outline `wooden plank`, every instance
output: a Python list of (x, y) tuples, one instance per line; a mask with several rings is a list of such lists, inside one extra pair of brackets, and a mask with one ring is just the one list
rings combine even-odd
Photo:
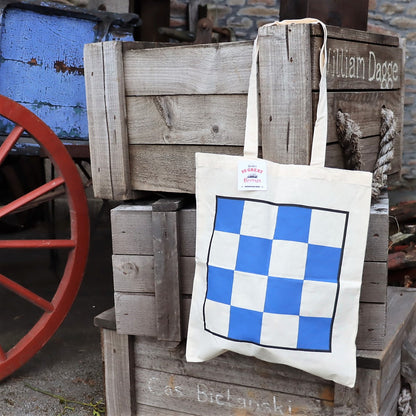
[[(246, 113), (241, 110), (246, 107), (247, 95), (226, 95), (190, 95), (126, 97), (129, 144), (191, 144), (243, 146)], [(380, 134), (380, 111), (383, 105), (389, 108), (399, 116), (402, 112), (402, 103), (399, 90), (391, 91), (328, 92), (328, 143), (337, 142), (336, 123), (336, 115), (338, 110), (349, 113), (351, 117), (360, 127), (363, 137), (376, 136)], [(313, 107), (312, 114), (316, 115), (316, 109), (318, 94), (314, 91), (312, 101)], [(283, 122), (278, 128), (281, 137), (286, 137), (280, 129), (286, 126)]]
[(130, 144), (161, 144), (168, 145), (172, 144), (207, 145), (236, 145), (243, 146), (246, 115), (244, 110), (247, 104), (247, 95), (220, 95), (184, 95), (127, 97), (127, 118)]
[(134, 352), (133, 343), (133, 338), (127, 335), (123, 335), (119, 334), (113, 330), (102, 329), (102, 350), (104, 362), (105, 393), (106, 397), (106, 414), (109, 416), (126, 416), (135, 414), (136, 409), (135, 392), (134, 359), (133, 356)]
[(381, 350), (384, 348), (386, 320), (386, 304), (382, 303), (360, 303), (359, 310), (359, 321), (357, 337), (356, 341), (357, 349), (366, 350)]
[[(285, 26), (260, 27), (259, 32), (259, 64), (260, 68), (259, 85), (261, 96), (261, 113), (262, 149), (264, 158), (275, 162), (297, 164), (308, 164), (310, 156), (310, 144), (313, 130), (312, 121), (312, 102), (310, 77), (311, 69), (311, 63), (309, 54), (310, 46), (310, 28), (306, 25), (294, 25), (289, 28)], [(276, 72), (280, 73), (278, 78)]]
[(158, 407), (148, 406), (138, 403), (137, 406), (137, 411), (136, 415), (139, 416), (195, 416), (190, 413), (179, 412), (177, 411), (172, 411)]
[(126, 96), (143, 95), (210, 94), (239, 94), (247, 92), (250, 69), (252, 46), (252, 42), (233, 42), (229, 43), (209, 44), (138, 50), (126, 50), (123, 54), (125, 73)]
[(225, 353), (205, 363), (197, 363), (187, 362), (185, 358), (185, 343), (173, 350), (168, 350), (152, 339), (141, 337), (135, 337), (135, 347), (136, 367), (186, 376), (195, 377), (202, 377), (214, 381), (226, 383), (238, 380), (238, 384), (248, 387), (267, 389), (272, 385), (274, 390), (285, 393), (299, 395), (320, 400), (333, 401), (333, 382), (321, 378), (292, 367), (270, 363), (250, 357), (230, 352)]
[(229, 416), (249, 414), (263, 415), (278, 414), (292, 414), (292, 408), (296, 410), (298, 414), (306, 414), (310, 416), (318, 416), (332, 415), (332, 402), (321, 401), (300, 396), (290, 395), (274, 391), (272, 384), (267, 390), (253, 387), (248, 388), (237, 384), (215, 382), (199, 377), (184, 376), (162, 372), (136, 368), (136, 395), (140, 404), (182, 412), (186, 411), (199, 416), (218, 414)]
[[(151, 226), (151, 206), (149, 202), (141, 201), (137, 204), (133, 205), (121, 205), (111, 210), (112, 245), (114, 254), (133, 255), (139, 254), (144, 255), (153, 255), (152, 233)], [(181, 255), (188, 257), (195, 256), (195, 226), (196, 222), (195, 215), (195, 208), (184, 208), (179, 211), (179, 235)]]
[(396, 377), (391, 386), (390, 390), (387, 395), (384, 399), (380, 409), (380, 415), (393, 416), (397, 416), (397, 408), (398, 400), (401, 389), (401, 378), (399, 372)]
[(116, 331), (115, 318), (115, 308), (113, 307), (109, 309), (94, 317), (94, 325), (97, 327)]
[[(129, 293), (115, 292), (114, 296), (116, 316), (117, 333), (124, 334), (157, 337), (156, 314), (156, 304), (154, 295), (149, 295), (134, 293)], [(189, 316), (190, 304), (190, 298), (186, 298), (182, 297), (181, 302), (181, 325), (182, 337), (186, 337)]]
[[(327, 45), (327, 86), (329, 90), (387, 90), (400, 89), (403, 75), (402, 58), (402, 49), (398, 47), (387, 47), (383, 45), (371, 44), (346, 40), (334, 39), (328, 38)], [(312, 55), (312, 88), (317, 91), (320, 79), (318, 61), (319, 63), (319, 50), (323, 38), (311, 37)]]
[[(358, 141), (358, 147), (361, 153), (362, 166), (360, 170), (373, 172), (378, 155), (379, 149), (380, 137), (377, 136), (361, 139)], [(344, 168), (345, 166), (343, 153), (341, 148), (338, 143), (332, 143), (326, 147), (326, 157), (325, 166), (336, 168)], [(394, 145), (395, 149), (395, 156), (391, 163), (391, 169), (389, 172), (389, 176), (399, 173), (401, 168), (401, 150), (396, 147), (400, 147), (400, 136)]]
[(242, 155), (243, 151), (242, 147), (217, 146), (190, 146), (176, 145), (172, 146), (156, 145), (129, 145), (130, 153), (132, 188), (141, 190), (173, 192), (191, 193), (195, 193), (195, 153), (200, 152), (220, 154), (238, 155)]
[(371, 416), (382, 415), (379, 413), (380, 407), (379, 395), (380, 371), (376, 370), (357, 368), (357, 373), (356, 383), (353, 389), (350, 389), (335, 383), (334, 411), (332, 415), (336, 416), (355, 415)]
[(384, 262), (365, 262), (364, 265), (362, 283), (361, 291), (360, 302), (377, 303), (386, 303), (387, 293), (387, 264)]
[(111, 218), (112, 240), (113, 254), (135, 254), (139, 253), (147, 255), (153, 255), (152, 231), (151, 210), (151, 202), (141, 202), (135, 205), (121, 205), (113, 209), (110, 214)]
[[(151, 208), (149, 203), (141, 202), (136, 205), (121, 205), (111, 210), (111, 220), (112, 234), (113, 254), (130, 255), (153, 255), (151, 223)], [(365, 261), (382, 262), (386, 262), (388, 253), (388, 232), (389, 222), (388, 199), (382, 196), (377, 202), (373, 203), (371, 208)], [(186, 257), (191, 257), (195, 256), (195, 241), (196, 233), (195, 229), (196, 221), (194, 208), (187, 208), (179, 210), (179, 239), (181, 243), (180, 255)]]
[(88, 121), (90, 153), (91, 171), (93, 179), (93, 187), (95, 196), (113, 200), (113, 189), (111, 175), (110, 153), (108, 132), (107, 125), (104, 121), (106, 118), (106, 111), (104, 61), (103, 43), (94, 43), (92, 44), (86, 44), (84, 48), (84, 63), (86, 94)]
[[(153, 256), (129, 255), (113, 255), (112, 259), (113, 265), (114, 290), (118, 292), (145, 293), (155, 293), (153, 270)], [(360, 301), (365, 302), (381, 303), (386, 302), (387, 268), (386, 263), (380, 262), (364, 262), (363, 278)], [(181, 256), (179, 259), (179, 268), (181, 292), (183, 294), (191, 295), (192, 293), (195, 265), (195, 261), (194, 257), (185, 257)]]
[[(340, 110), (345, 113), (350, 114), (352, 120), (358, 124), (364, 138), (375, 136), (380, 136), (381, 109), (384, 106), (392, 110), (398, 118), (402, 118), (403, 108), (403, 102), (401, 98), (401, 90), (396, 90), (390, 91), (328, 91), (328, 143), (337, 142), (336, 123), (337, 111)], [(313, 113), (315, 117), (318, 98), (318, 93), (313, 91)], [(400, 136), (403, 132), (398, 123), (398, 130)], [(400, 143), (395, 145), (395, 149), (400, 149)], [(400, 159), (400, 150), (395, 156)]]
[[(333, 26), (327, 25), (328, 35), (329, 38), (340, 39), (349, 39), (353, 41), (367, 43), (383, 45), (388, 46), (399, 46), (399, 38), (395, 36), (377, 33), (372, 33), (368, 31), (363, 31), (346, 28), (337, 26)], [(311, 25), (311, 36), (317, 36), (322, 37), (322, 29), (317, 25)]]
[(105, 87), (106, 115), (105, 123), (107, 123), (111, 170), (111, 178), (113, 190), (113, 199), (117, 200), (134, 199), (136, 195), (131, 190), (128, 141), (127, 129), (125, 121), (126, 117), (125, 91), (124, 84), (124, 71), (122, 55), (122, 47), (121, 42), (115, 41), (102, 43)]
[(178, 238), (178, 229), (177, 212), (170, 212), (156, 211), (155, 206), (160, 209), (162, 204), (167, 208), (167, 204), (162, 203), (169, 200), (156, 201), (152, 206), (152, 228), (154, 260), (154, 280), (155, 288), (156, 318), (157, 338), (160, 340), (181, 342), (180, 292), (179, 269)]
[[(115, 303), (117, 332), (125, 334), (157, 337), (156, 320), (156, 306), (155, 297), (149, 294), (114, 292)], [(359, 325), (356, 344), (358, 349), (367, 350), (382, 350), (384, 346), (385, 329), (386, 319), (386, 305), (381, 303), (360, 303)], [(182, 331), (182, 335), (186, 334), (189, 316), (190, 298), (182, 296), (182, 312), (181, 317)]]
[(389, 220), (389, 201), (386, 194), (382, 194), (378, 200), (372, 203), (370, 214), (370, 219), (368, 231), (367, 243), (365, 257), (366, 261), (387, 262), (388, 254)]

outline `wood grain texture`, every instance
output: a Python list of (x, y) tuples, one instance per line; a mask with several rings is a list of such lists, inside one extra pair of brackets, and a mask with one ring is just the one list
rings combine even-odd
[(247, 95), (240, 94), (236, 95), (182, 95), (164, 95), (154, 96), (126, 97), (128, 116), (129, 145), (146, 144), (158, 144), (169, 145), (173, 144), (204, 145), (243, 146), (246, 115), (245, 110), (247, 103)]
[(260, 106), (262, 115), (261, 119), (262, 145), (263, 157), (268, 160), (281, 163), (302, 164), (308, 164), (310, 156), (310, 147), (313, 129), (312, 122), (312, 102), (310, 77), (311, 69), (311, 62), (309, 54), (304, 52), (310, 50), (310, 29), (308, 25), (294, 25), (289, 28), (284, 26), (260, 27), (259, 32), (259, 86), (261, 94)]
[[(131, 293), (115, 292), (114, 297), (116, 316), (116, 322), (117, 332), (121, 334), (125, 334), (154, 337), (158, 337), (156, 322), (156, 303), (154, 294), (145, 294)], [(190, 298), (181, 296), (181, 336), (185, 339), (187, 331), (190, 307)]]
[[(401, 85), (403, 73), (402, 60), (402, 49), (398, 47), (387, 47), (383, 45), (370, 44), (346, 40), (334, 39), (328, 38), (327, 47), (327, 53), (328, 57), (327, 66), (327, 89), (332, 90), (390, 90), (399, 89)], [(320, 77), (318, 64), (319, 60), (319, 49), (322, 44), (322, 38), (311, 37), (312, 52), (311, 56), (312, 66), (312, 89), (318, 90)]]
[[(329, 38), (340, 39), (349, 39), (353, 41), (380, 45), (391, 46), (395, 47), (399, 46), (399, 38), (396, 36), (386, 35), (388, 34), (373, 33), (368, 31), (364, 31), (356, 30), (348, 28), (336, 26), (331, 26), (327, 25), (328, 35)], [(322, 28), (318, 25), (311, 25), (311, 36), (317, 36), (322, 37)]]
[(357, 349), (366, 350), (383, 350), (385, 342), (386, 314), (386, 303), (365, 303), (361, 302), (359, 306), (359, 320), (358, 331), (356, 341)]
[(235, 383), (212, 381), (202, 377), (191, 377), (144, 369), (137, 367), (136, 372), (136, 392), (139, 403), (155, 407), (159, 407), (174, 411), (187, 412), (191, 414), (201, 416), (221, 414), (225, 416), (246, 415), (254, 414), (261, 415), (279, 414), (290, 415), (292, 407), (297, 409), (298, 414), (304, 414), (310, 416), (327, 416), (332, 415), (332, 402), (307, 398), (302, 396), (290, 395), (273, 390), (272, 384), (267, 388), (248, 387)]
[(109, 416), (128, 416), (136, 414), (135, 386), (133, 337), (127, 335), (119, 335), (115, 330), (102, 329), (102, 350), (104, 362), (105, 396), (106, 394), (106, 414)]
[(153, 266), (154, 275), (157, 337), (160, 340), (181, 342), (181, 332), (180, 287), (178, 243), (178, 229), (177, 212), (152, 211), (152, 231), (154, 268)]
[(182, 46), (167, 48), (136, 50), (125, 50), (124, 57), (126, 95), (130, 96), (149, 95), (203, 94), (239, 94), (247, 92), (252, 50), (252, 42), (235, 42), (228, 43)]
[(111, 177), (110, 151), (107, 125), (102, 121), (106, 120), (105, 77), (103, 64), (104, 60), (103, 43), (95, 43), (93, 44), (86, 44), (84, 48), (84, 62), (86, 93), (86, 99), (88, 110), (88, 122), (90, 153), (91, 171), (93, 179), (93, 187), (95, 196), (113, 199), (113, 191)]

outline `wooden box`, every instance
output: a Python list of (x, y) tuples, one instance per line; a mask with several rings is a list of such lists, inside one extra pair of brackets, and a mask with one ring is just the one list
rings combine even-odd
[(187, 363), (184, 356), (184, 343), (173, 349), (167, 349), (165, 345), (152, 338), (121, 334), (115, 331), (114, 309), (97, 316), (94, 323), (102, 330), (102, 346), (105, 374), (105, 388), (108, 416), (183, 416), (187, 415), (202, 416), (276, 416), (302, 415), (313, 416), (396, 416), (398, 398), (401, 386), (402, 348), (404, 341), (408, 340), (413, 342), (415, 337), (416, 307), (414, 292), (399, 288), (389, 288), (387, 315), (387, 342), (383, 351), (359, 351), (357, 357), (357, 378), (355, 387), (350, 389), (286, 366), (267, 363), (254, 358), (228, 353), (205, 363)]
[[(162, 200), (120, 205), (111, 211), (111, 218), (113, 253), (113, 270), (115, 297), (115, 308), (117, 331), (121, 334), (137, 335), (156, 337), (161, 340), (179, 343), (186, 335), (194, 273), (195, 239), (195, 207), (178, 199), (160, 199)], [(372, 206), (360, 302), (360, 320), (357, 341), (358, 349), (383, 350), (385, 343), (387, 271), (388, 233), (388, 198), (384, 196)]]
[(351, 0), (347, 2), (339, 0), (280, 0), (280, 20), (291, 19), (296, 19), (309, 17), (317, 18), (329, 25), (345, 27), (361, 30), (367, 30), (368, 11), (368, 1), (364, 0)]
[[(0, 9), (1, 20), (0, 41), (0, 93), (24, 105), (44, 121), (60, 138), (85, 144), (88, 139), (87, 109), (85, 95), (83, 48), (85, 43), (108, 40), (133, 40), (133, 27), (138, 21), (138, 15), (117, 15), (109, 13), (89, 10), (38, 0), (16, 2), (2, 2)], [(8, 134), (15, 124), (0, 119), (0, 135)]]
[[(97, 197), (118, 200), (134, 198), (137, 190), (162, 191), (194, 193), (194, 152), (205, 152), (241, 155), (244, 137), (246, 101), (252, 49), (252, 42), (241, 42), (156, 48), (140, 42), (106, 42), (86, 45), (84, 51), (91, 162), (94, 191)], [(400, 172), (403, 105), (403, 52), (398, 38), (337, 27), (328, 27), (328, 67), (327, 74), (329, 112), (327, 166), (344, 167), (342, 153), (337, 141), (336, 114), (339, 109), (346, 113), (360, 126), (363, 137), (360, 144), (365, 170), (372, 171), (377, 157), (380, 135), (380, 112), (383, 105), (392, 110), (397, 118), (398, 132), (391, 175)], [(322, 30), (316, 25), (297, 25), (289, 27), (262, 27), (259, 31), (259, 84), (261, 107), (261, 152), (264, 159), (284, 163), (308, 164), (319, 80), (318, 54), (322, 41)]]

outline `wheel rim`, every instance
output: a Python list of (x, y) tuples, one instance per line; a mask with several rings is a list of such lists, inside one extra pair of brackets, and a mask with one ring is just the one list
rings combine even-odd
[(22, 250), (23, 256), (26, 250), (56, 249), (66, 251), (67, 257), (56, 291), (50, 300), (40, 296), (33, 290), (27, 288), (2, 273), (0, 268), (0, 286), (35, 306), (40, 312), (40, 317), (27, 333), (18, 340), (13, 346), (5, 348), (0, 344), (0, 380), (11, 374), (25, 363), (42, 348), (58, 328), (67, 314), (75, 298), (81, 283), (88, 255), (89, 237), (89, 220), (87, 203), (83, 185), (77, 169), (69, 154), (62, 143), (48, 126), (26, 108), (7, 98), (0, 95), (0, 115), (13, 122), (15, 126), (0, 147), (0, 167), (10, 154), (24, 134), (29, 134), (40, 146), (58, 172), (58, 176), (18, 198), (0, 207), (0, 219), (26, 208), (30, 205), (59, 188), (65, 188), (69, 217), (69, 238), (0, 239), (0, 250)]

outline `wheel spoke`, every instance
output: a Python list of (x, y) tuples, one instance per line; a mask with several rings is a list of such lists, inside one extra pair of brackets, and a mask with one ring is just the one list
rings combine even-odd
[(55, 309), (52, 304), (36, 294), (17, 283), (12, 280), (1, 274), (0, 275), (0, 285), (4, 287), (38, 307), (47, 312), (51, 312)]
[(1, 207), (0, 210), (0, 218), (1, 218), (18, 209), (32, 201), (33, 201), (39, 197), (44, 195), (58, 187), (64, 183), (64, 179), (60, 177), (61, 178), (56, 178), (41, 186), (10, 203)]
[(55, 249), (74, 248), (76, 244), (74, 240), (68, 239), (38, 239), (34, 240), (0, 240), (0, 249)]
[(23, 127), (17, 125), (13, 129), (0, 147), (0, 165), (4, 160), (22, 134), (25, 130)]

